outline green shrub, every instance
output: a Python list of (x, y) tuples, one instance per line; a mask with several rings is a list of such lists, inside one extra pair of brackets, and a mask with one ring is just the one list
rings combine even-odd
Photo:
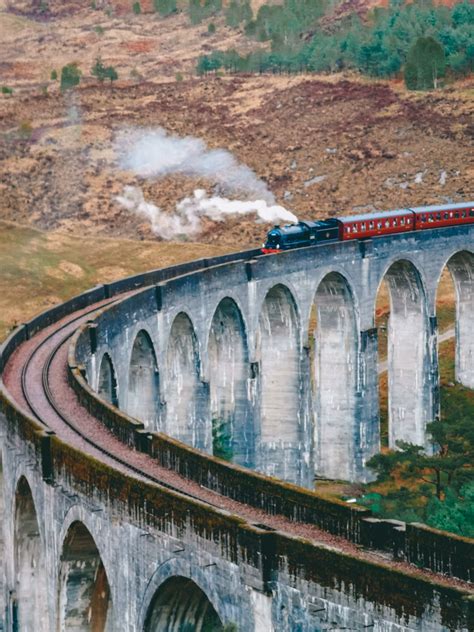
[(63, 67), (61, 71), (60, 88), (63, 92), (67, 90), (71, 89), (80, 84), (81, 72), (77, 64), (78, 63), (73, 62)]
[(141, 7), (140, 2), (136, 1), (138, 2), (134, 2), (133, 7), (132, 5), (133, 13), (136, 15), (140, 15), (141, 13)]
[(177, 11), (177, 5), (176, 0), (154, 0), (154, 6), (156, 11), (161, 15), (165, 17), (168, 16)]
[(214, 418), (212, 422), (213, 454), (218, 457), (228, 461), (231, 461), (233, 457), (232, 430), (229, 422), (225, 420)]
[(118, 74), (113, 66), (104, 66), (100, 57), (97, 57), (94, 65), (91, 70), (91, 74), (97, 78), (102, 83), (105, 79), (109, 79), (112, 82), (118, 79)]

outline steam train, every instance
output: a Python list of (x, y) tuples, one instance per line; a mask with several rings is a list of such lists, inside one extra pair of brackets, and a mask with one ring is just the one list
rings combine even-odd
[(474, 202), (467, 203), (409, 208), (378, 213), (372, 213), (314, 221), (301, 221), (295, 224), (276, 226), (268, 232), (267, 239), (262, 248), (263, 254), (277, 253), (286, 250), (334, 241), (361, 240), (385, 235), (474, 223)]

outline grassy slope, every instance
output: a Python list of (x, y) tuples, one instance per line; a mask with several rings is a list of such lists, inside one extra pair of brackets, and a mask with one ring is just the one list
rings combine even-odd
[(222, 254), (228, 251), (228, 247), (223, 246), (189, 243), (160, 243), (154, 242), (76, 237), (59, 233), (44, 233), (32, 228), (0, 222), (0, 339), (4, 338), (15, 325), (30, 318), (37, 313), (101, 282), (108, 282), (135, 273), (166, 266), (197, 258)]

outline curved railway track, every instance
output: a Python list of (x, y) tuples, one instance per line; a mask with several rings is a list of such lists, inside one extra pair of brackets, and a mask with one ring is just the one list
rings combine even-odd
[(219, 494), (161, 466), (148, 455), (132, 449), (113, 435), (80, 404), (73, 390), (67, 382), (66, 362), (68, 341), (80, 325), (96, 312), (124, 298), (125, 294), (121, 294), (116, 299), (100, 301), (79, 312), (75, 312), (36, 334), (18, 348), (9, 360), (4, 383), (11, 398), (16, 400), (17, 404), (26, 406), (31, 414), (44, 428), (57, 434), (61, 439), (72, 442), (80, 449), (139, 480), (148, 482), (199, 502), (216, 511), (234, 514), (254, 525), (271, 530), (277, 530), (309, 539), (317, 546), (325, 546), (378, 564), (382, 564), (431, 580), (435, 577), (442, 584), (464, 588), (470, 587), (466, 582), (453, 578), (448, 578), (424, 569), (416, 568), (405, 562), (393, 560), (379, 551), (366, 550), (340, 536), (331, 534), (314, 525), (293, 521), (282, 515), (274, 515)]
[[(121, 466), (142, 478), (178, 493), (186, 495), (193, 499), (207, 504), (215, 508), (220, 508), (217, 504), (205, 501), (200, 497), (189, 492), (185, 492), (177, 486), (168, 483), (130, 463), (102, 445), (82, 431), (79, 425), (64, 412), (58, 404), (52, 391), (49, 381), (49, 375), (52, 364), (59, 352), (68, 342), (74, 334), (75, 329), (61, 337), (60, 341), (54, 344), (42, 366), (41, 381), (43, 392), (50, 407), (63, 422), (87, 444)], [(38, 422), (46, 428), (50, 428), (28, 390), (28, 372), (36, 355), (61, 332), (70, 329), (72, 324), (80, 325), (92, 314), (98, 311), (96, 307), (79, 316), (72, 319), (47, 335), (30, 353), (21, 371), (21, 391), (30, 411)], [(115, 299), (102, 305), (101, 309), (115, 303)]]

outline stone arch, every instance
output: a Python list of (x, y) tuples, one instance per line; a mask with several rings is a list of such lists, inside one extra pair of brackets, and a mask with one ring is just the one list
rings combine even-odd
[(248, 374), (248, 352), (245, 328), (240, 310), (232, 298), (223, 298), (215, 310), (210, 329), (208, 347), (210, 394), (210, 413), (212, 426), (213, 454), (240, 464), (249, 466), (253, 465), (252, 427), (249, 423), (249, 415), (247, 394)]
[(14, 548), (15, 582), (14, 594), (12, 598), (11, 611), (13, 629), (18, 629), (24, 632), (46, 631), (48, 627), (47, 622), (47, 599), (46, 595), (47, 577), (44, 562), (44, 555), (36, 508), (31, 489), (26, 477), (22, 476), (19, 480), (15, 495), (14, 530)]
[(108, 352), (103, 354), (99, 370), (97, 390), (98, 394), (104, 399), (116, 407), (119, 406), (116, 374), (112, 360)]
[(130, 358), (127, 401), (127, 412), (144, 423), (145, 427), (151, 430), (156, 430), (158, 426), (160, 397), (159, 388), (159, 374), (154, 346), (149, 334), (144, 330), (140, 330), (135, 337)]
[(60, 561), (58, 595), (58, 631), (63, 632), (112, 632), (111, 599), (111, 593), (109, 581), (101, 558), (94, 540), (86, 526), (81, 521), (74, 521), (70, 526), (64, 539)]
[(474, 254), (467, 251), (461, 251), (452, 255), (445, 265), (450, 273), (455, 287), (456, 297), (455, 336), (456, 340), (455, 351), (455, 376), (457, 381), (469, 388), (474, 388), (474, 333), (473, 329), (474, 309)]
[(167, 410), (166, 421), (167, 431), (170, 435), (194, 447), (209, 451), (211, 450), (211, 430), (208, 412), (208, 406), (209, 394), (207, 386), (203, 384), (200, 378), (200, 362), (198, 344), (194, 328), (190, 318), (183, 311), (175, 316), (169, 335), (166, 359), (167, 367), (167, 376), (166, 402)]
[(216, 610), (207, 596), (195, 582), (188, 578), (181, 576), (174, 576), (162, 583), (152, 600), (145, 621), (144, 632), (170, 632), (192, 630), (199, 632), (207, 630), (217, 632), (224, 629), (222, 622)]
[(346, 278), (338, 272), (330, 272), (320, 282), (315, 294), (313, 312), (314, 319), (310, 325), (314, 330), (310, 334), (311, 363), (315, 424), (315, 467), (317, 475), (329, 478), (356, 480), (356, 440), (357, 436), (356, 417), (357, 365), (359, 341), (355, 301), (353, 293)]
[(388, 446), (395, 449), (397, 440), (405, 441), (419, 445), (426, 445), (426, 424), (433, 419), (433, 394), (429, 345), (429, 320), (425, 287), (420, 273), (413, 263), (405, 259), (401, 259), (392, 263), (385, 272), (381, 282), (385, 280), (388, 287), (390, 310), (387, 329), (388, 410)]
[(260, 467), (265, 473), (295, 482), (299, 481), (301, 470), (299, 454), (299, 445), (301, 437), (301, 352), (299, 319), (295, 302), (293, 296), (286, 286), (279, 284), (270, 289), (266, 295), (261, 308), (257, 338), (257, 344), (260, 360), (259, 388), (260, 392)]

